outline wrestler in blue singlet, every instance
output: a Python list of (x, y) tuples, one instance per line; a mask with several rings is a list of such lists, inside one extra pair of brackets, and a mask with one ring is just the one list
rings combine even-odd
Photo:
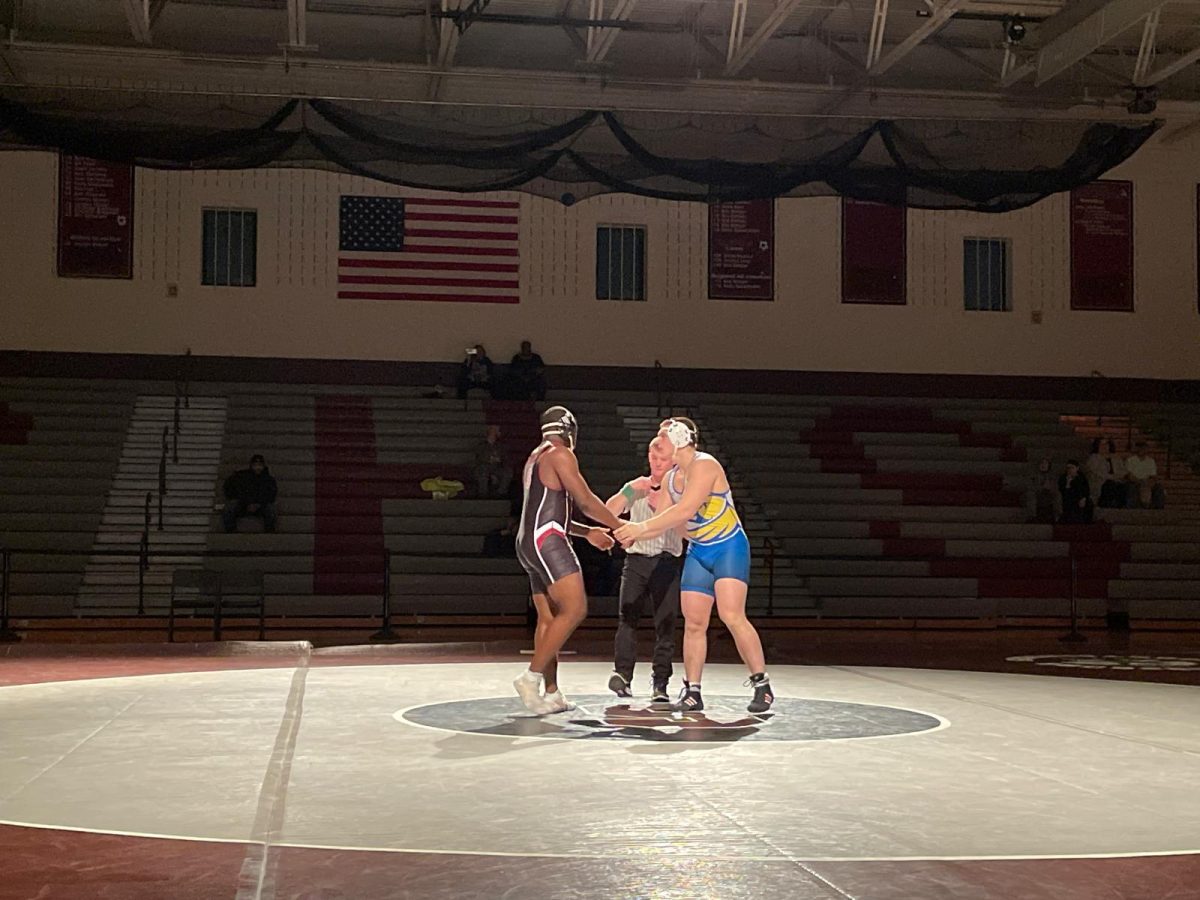
[[(750, 548), (748, 539), (734, 506), (731, 490), (721, 492), (713, 491), (687, 523), (686, 528), (689, 545), (681, 583), (681, 591), (691, 591), (715, 597), (715, 581), (722, 578), (733, 578), (748, 584), (750, 569)], [(677, 467), (667, 474), (665, 483), (672, 501), (678, 503), (684, 493), (676, 487)], [(714, 459), (711, 455), (697, 451), (695, 460)]]

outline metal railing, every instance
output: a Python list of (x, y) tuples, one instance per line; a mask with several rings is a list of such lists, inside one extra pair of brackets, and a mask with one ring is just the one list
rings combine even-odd
[(6, 548), (0, 547), (0, 590), (0, 643), (15, 642), (21, 638), (10, 626), (9, 607), (11, 572), (11, 554)]
[(175, 383), (176, 404), (177, 408), (181, 397), (184, 408), (190, 408), (190, 379), (192, 364), (192, 351), (189, 346), (182, 356), (178, 365)]
[[(143, 532), (137, 550), (16, 550), (0, 547), (0, 641), (19, 641), (19, 635), (11, 627), (11, 602), (14, 594), (12, 582), (15, 564), (21, 557), (98, 558), (117, 561), (127, 559), (138, 568), (137, 615), (145, 618), (147, 614), (145, 575), (157, 555), (169, 557), (173, 555), (169, 549), (155, 554), (149, 549), (150, 511), (151, 496), (148, 492)], [(380, 555), (382, 583), (378, 608), (379, 630), (371, 636), (373, 641), (400, 640), (392, 625), (396, 616), (392, 575), (393, 561), (398, 557), (426, 560), (433, 556), (457, 558), (455, 554), (399, 553), (385, 548)], [(180, 570), (222, 571), (206, 567), (204, 563), (223, 559), (260, 558), (264, 555), (259, 551), (208, 551), (198, 557), (199, 564), (179, 564), (174, 567)], [(78, 610), (73, 610), (56, 615), (39, 615), (26, 612), (20, 618), (29, 620), (51, 619), (77, 616)], [(313, 559), (309, 552), (281, 552), (269, 554), (274, 558)], [(411, 614), (415, 617), (437, 612), (416, 610), (415, 606)], [(264, 576), (270, 574), (290, 574), (261, 570), (251, 570)], [(188, 608), (187, 601), (175, 601), (177, 607)], [(63, 574), (32, 570), (27, 574)], [(96, 613), (101, 616), (113, 616), (112, 610)], [(311, 570), (298, 569), (294, 574), (308, 574)], [(162, 610), (162, 615), (170, 615), (170, 608)], [(264, 599), (274, 596), (264, 591)], [(513, 613), (524, 615), (524, 609)]]
[(779, 548), (774, 538), (768, 536), (763, 539), (763, 545), (768, 578), (767, 593), (767, 616), (774, 616), (775, 587), (775, 567), (776, 555)]
[(140, 538), (138, 556), (138, 614), (142, 615), (145, 611), (145, 576), (149, 566), (149, 545), (151, 521), (150, 507), (152, 498), (152, 493), (147, 491), (144, 502), (143, 527)]
[(164, 499), (167, 493), (167, 475), (168, 427), (164, 426), (162, 431), (161, 448), (158, 471), (158, 518), (157, 531), (163, 531), (165, 526), (164, 519)]

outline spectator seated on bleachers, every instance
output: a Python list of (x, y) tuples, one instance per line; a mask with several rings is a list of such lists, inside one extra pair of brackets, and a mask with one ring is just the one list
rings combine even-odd
[(1144, 508), (1163, 509), (1165, 505), (1165, 496), (1162, 488), (1157, 479), (1157, 469), (1155, 460), (1147, 454), (1147, 446), (1145, 442), (1137, 442), (1134, 451), (1125, 458), (1125, 484), (1126, 488), (1125, 503), (1126, 508)]
[(1090, 487), (1087, 479), (1080, 470), (1076, 460), (1068, 460), (1064, 474), (1060, 476), (1058, 485), (1062, 503), (1061, 522), (1068, 524), (1088, 524), (1092, 522), (1094, 509), (1091, 497)]
[(488, 425), (484, 439), (476, 446), (474, 458), (474, 473), (477, 484), (477, 496), (482, 499), (506, 497), (512, 480), (512, 471), (505, 459), (504, 448), (500, 442), (501, 430), (499, 426)]
[(490, 396), (494, 393), (494, 365), (488, 356), (483, 344), (477, 344), (472, 348), (468, 349), (460, 369), (457, 381), (457, 399), (466, 399), (468, 392), (473, 389), (486, 390)]
[(1123, 483), (1125, 472), (1123, 461), (1117, 456), (1114, 442), (1110, 439), (1095, 438), (1092, 443), (1090, 453), (1084, 465), (1084, 470), (1089, 482), (1093, 504), (1102, 508), (1118, 508), (1124, 506), (1125, 496), (1125, 488)]
[(521, 343), (519, 352), (512, 357), (507, 370), (507, 385), (506, 394), (511, 399), (544, 401), (546, 393), (545, 365), (541, 356), (532, 350), (531, 342), (527, 340)]
[(484, 536), (482, 554), (487, 557), (493, 557), (516, 558), (516, 538), (520, 520), (514, 516), (509, 516), (504, 523)]
[(1027, 506), (1031, 514), (1032, 521), (1045, 524), (1052, 524), (1056, 519), (1058, 496), (1057, 488), (1052, 471), (1052, 460), (1045, 456), (1040, 462), (1037, 471), (1031, 476), (1029, 496), (1031, 501)]
[(266, 465), (264, 457), (259, 453), (251, 457), (249, 468), (237, 471), (228, 477), (224, 484), (225, 505), (222, 515), (224, 530), (228, 533), (235, 532), (239, 517), (255, 516), (261, 519), (267, 532), (275, 532), (277, 520), (276, 512), (277, 484)]

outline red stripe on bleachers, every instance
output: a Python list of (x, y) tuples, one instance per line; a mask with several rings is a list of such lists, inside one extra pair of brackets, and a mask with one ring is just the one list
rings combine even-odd
[(878, 539), (881, 538), (899, 538), (901, 533), (901, 526), (899, 522), (893, 521), (871, 521), (869, 524), (869, 537)]
[(904, 419), (928, 421), (933, 420), (933, 410), (929, 407), (914, 406), (858, 405), (844, 405), (831, 407), (829, 418), (836, 419), (846, 418), (859, 419)]
[(819, 442), (809, 444), (810, 456), (814, 458), (827, 459), (865, 459), (865, 448), (859, 444), (848, 444)]
[(7, 402), (0, 402), (0, 444), (9, 445), (28, 445), (29, 432), (34, 428), (34, 421), (31, 415), (11, 412)]
[(484, 401), (483, 406), (486, 423), (490, 426), (498, 426), (501, 430), (500, 442), (504, 449), (505, 458), (515, 469), (522, 464), (530, 452), (541, 442), (540, 417), (533, 401), (513, 401), (488, 399)]
[(998, 474), (994, 475), (976, 475), (956, 473), (888, 473), (864, 475), (861, 480), (862, 487), (870, 489), (919, 489), (942, 490), (967, 490), (992, 492), (1001, 491), (1003, 487), (1003, 476)]
[(1102, 521), (1089, 524), (1058, 524), (1054, 526), (1053, 537), (1054, 541), (1069, 542), (1077, 542), (1112, 541), (1111, 525)]
[(1010, 449), (1014, 446), (1011, 436), (1003, 433), (988, 432), (978, 433), (969, 431), (959, 434), (959, 445), (965, 447), (993, 447), (1003, 449)]
[(1019, 492), (974, 490), (907, 489), (902, 491), (902, 503), (906, 505), (931, 506), (1017, 507), (1021, 505), (1022, 499)]
[(969, 426), (957, 421), (914, 418), (846, 418), (817, 418), (814, 423), (814, 432), (821, 432), (884, 433), (913, 433), (930, 434), (959, 433)]
[(798, 434), (798, 439), (800, 443), (828, 445), (844, 444), (849, 445), (853, 444), (855, 439), (854, 433), (850, 431), (826, 430), (801, 430)]
[(437, 476), (465, 481), (467, 473), (461, 467), (438, 464), (385, 464), (379, 462), (372, 404), (369, 398), (337, 395), (317, 396), (314, 405), (314, 520), (313, 593), (327, 595), (381, 595), (384, 586), (383, 563), (385, 544), (382, 504), (384, 499), (427, 497), (419, 486), (422, 479)]
[(874, 460), (849, 458), (833, 458), (829, 459), (821, 458), (820, 463), (820, 469), (821, 473), (837, 474), (874, 473), (877, 469), (877, 464)]
[(941, 557), (945, 555), (946, 540), (942, 539), (894, 538), (882, 540), (882, 555), (886, 557), (921, 558)]

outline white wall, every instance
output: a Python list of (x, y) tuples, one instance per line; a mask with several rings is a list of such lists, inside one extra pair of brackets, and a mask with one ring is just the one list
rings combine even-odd
[[(135, 210), (135, 277), (131, 282), (55, 277), (56, 156), (42, 153), (0, 153), (0, 349), (178, 354), (189, 345), (196, 354), (434, 361), (459, 358), (462, 347), (481, 339), (497, 361), (528, 336), (550, 363), (681, 366), (930, 373), (1086, 375), (1096, 367), (1111, 376), (1200, 378), (1195, 348), (1200, 334), (1196, 297), (1195, 196), (1200, 173), (1200, 144), (1185, 142), (1169, 148), (1152, 145), (1109, 176), (1135, 182), (1136, 313), (1073, 312), (1069, 308), (1068, 201), (1059, 195), (1011, 215), (909, 211), (908, 305), (900, 308), (840, 304), (839, 202), (831, 197), (777, 202), (776, 301), (770, 304), (706, 299), (706, 207), (612, 195), (567, 207), (537, 198), (521, 196), (521, 304), (514, 306), (337, 300), (336, 295), (337, 202), (341, 193), (415, 194), (352, 176), (297, 170), (198, 173), (137, 171)], [(201, 207), (208, 205), (258, 208), (259, 218), (258, 288), (203, 288), (199, 283)], [(648, 227), (648, 303), (617, 303), (594, 300), (594, 228), (597, 223), (636, 223)], [(1008, 313), (966, 313), (962, 304), (961, 239), (989, 234), (1013, 239), (1013, 310)], [(167, 298), (167, 284), (178, 284), (178, 298)], [(1043, 312), (1043, 324), (1030, 323), (1034, 309)]]

